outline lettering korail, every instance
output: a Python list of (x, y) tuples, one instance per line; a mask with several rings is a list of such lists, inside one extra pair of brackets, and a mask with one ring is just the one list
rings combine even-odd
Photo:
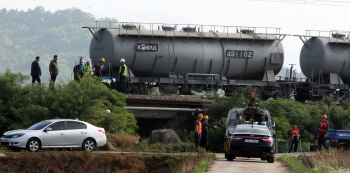
[(136, 48), (136, 51), (158, 51), (158, 44), (138, 44)]

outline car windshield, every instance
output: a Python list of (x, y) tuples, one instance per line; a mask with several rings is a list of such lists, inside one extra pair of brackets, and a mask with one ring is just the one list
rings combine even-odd
[(39, 130), (43, 128), (49, 124), (53, 122), (44, 121), (42, 122), (40, 122), (33, 125), (26, 130)]
[(252, 126), (237, 126), (234, 132), (234, 133), (238, 133), (253, 134), (261, 134), (265, 135), (269, 134), (269, 130), (268, 129), (264, 127)]

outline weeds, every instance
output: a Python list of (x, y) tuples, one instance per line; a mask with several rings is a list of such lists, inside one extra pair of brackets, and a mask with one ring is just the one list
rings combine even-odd
[(286, 157), (287, 156), (282, 157), (282, 161), (288, 164), (292, 170), (303, 173), (304, 172), (327, 173), (329, 172), (336, 173), (350, 172), (350, 151), (336, 150), (332, 149), (329, 151), (325, 151), (319, 152), (314, 156), (306, 156), (292, 157), (294, 156)]
[(211, 153), (204, 153), (203, 158), (199, 161), (198, 166), (200, 168), (192, 170), (191, 172), (194, 173), (199, 173), (206, 172), (208, 170), (211, 163), (216, 158), (215, 154)]

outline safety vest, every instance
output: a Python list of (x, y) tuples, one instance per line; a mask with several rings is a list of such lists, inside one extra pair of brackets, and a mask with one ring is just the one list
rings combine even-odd
[[(202, 133), (202, 126), (201, 121), (197, 120), (195, 125), (196, 127), (198, 122), (199, 126), (198, 124), (198, 131), (199, 129), (198, 133)], [(197, 133), (197, 128), (195, 128), (195, 132)]]
[(318, 133), (318, 135), (322, 135), (322, 136), (326, 135), (327, 131), (327, 128), (328, 122), (324, 122), (326, 123), (322, 123), (320, 126)]
[[(123, 65), (125, 68), (124, 72), (123, 72), (122, 76), (126, 76), (127, 74), (127, 67), (124, 63)], [(121, 73), (121, 69), (123, 68), (120, 67), (119, 71), (119, 75)]]
[(83, 71), (86, 72), (90, 72), (90, 70), (91, 66), (86, 64), (84, 64), (83, 63), (84, 67)]
[(291, 131), (292, 136), (297, 135), (299, 135), (299, 129), (297, 128), (293, 128)]

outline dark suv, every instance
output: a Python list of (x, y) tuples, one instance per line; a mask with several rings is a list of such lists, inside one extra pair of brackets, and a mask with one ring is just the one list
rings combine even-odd
[(231, 161), (237, 157), (246, 157), (261, 158), (261, 160), (266, 160), (270, 163), (274, 163), (274, 140), (272, 135), (267, 127), (263, 125), (237, 125), (237, 126), (231, 136), (228, 148), (229, 150), (226, 156), (227, 160)]

